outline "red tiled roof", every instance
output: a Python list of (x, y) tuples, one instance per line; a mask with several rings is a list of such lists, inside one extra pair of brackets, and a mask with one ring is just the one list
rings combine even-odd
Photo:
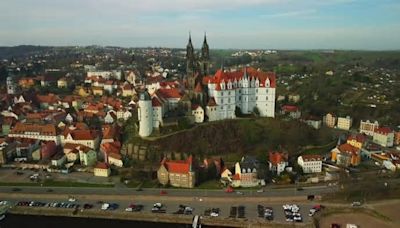
[(340, 145), (338, 148), (341, 153), (345, 153), (354, 155), (358, 154), (360, 150), (357, 148), (347, 143), (343, 143), (345, 144)]
[(282, 162), (284, 162), (288, 160), (288, 153), (284, 152), (269, 152), (269, 159), (270, 163), (273, 163), (271, 164), (276, 165)]
[(98, 135), (96, 131), (92, 130), (77, 130), (79, 129), (70, 131), (72, 130), (67, 131), (68, 133), (68, 134), (64, 136), (67, 137), (69, 133), (70, 134), (74, 140), (94, 140)]
[(367, 138), (366, 135), (362, 134), (353, 134), (355, 135), (350, 135), (347, 140), (354, 140), (358, 142), (364, 143), (365, 142)]
[(276, 77), (275, 73), (271, 72), (263, 72), (255, 69), (251, 67), (246, 67), (245, 70), (240, 70), (233, 72), (224, 72), (224, 71), (220, 69), (216, 72), (214, 76), (209, 76), (203, 77), (203, 84), (216, 84), (216, 90), (220, 90), (221, 88), (217, 85), (223, 81), (226, 83), (230, 81), (231, 82), (238, 81), (242, 79), (246, 72), (247, 77), (260, 80), (259, 81), (259, 87), (265, 87), (265, 86), (267, 79), (270, 81), (270, 87), (275, 89), (276, 85)]
[(212, 106), (217, 106), (216, 102), (215, 101), (214, 97), (211, 97), (208, 102), (207, 106), (214, 107)]
[(320, 155), (313, 155), (310, 154), (306, 155), (302, 155), (300, 156), (304, 159), (302, 160), (306, 162), (309, 161), (320, 161), (322, 160), (322, 156)]
[(194, 91), (198, 93), (202, 93), (203, 91), (202, 87), (200, 83), (197, 83), (196, 87), (195, 87)]
[(162, 165), (163, 163), (168, 171), (168, 172), (175, 173), (179, 173), (183, 174), (187, 173), (191, 171), (192, 161), (192, 156), (189, 156), (188, 159), (184, 160), (171, 161), (163, 160)]
[(107, 163), (102, 162), (98, 162), (95, 167), (95, 168), (100, 169), (108, 169), (109, 167)]
[(300, 109), (296, 106), (290, 105), (284, 105), (283, 107), (282, 105), (282, 110), (286, 112), (296, 112)]
[(162, 104), (159, 99), (155, 96), (152, 98), (152, 106), (155, 107), (161, 107), (162, 105)]
[(173, 88), (169, 89), (158, 89), (157, 91), (159, 95), (167, 99), (178, 99), (182, 98), (182, 94), (180, 92), (177, 88)]
[(375, 131), (376, 133), (386, 135), (393, 132), (391, 128), (387, 127), (382, 127), (375, 129)]
[(25, 134), (25, 132), (39, 132), (40, 135), (45, 135), (56, 136), (57, 132), (56, 128), (54, 125), (50, 124), (34, 124), (24, 123), (18, 122), (15, 126), (10, 132), (12, 134)]

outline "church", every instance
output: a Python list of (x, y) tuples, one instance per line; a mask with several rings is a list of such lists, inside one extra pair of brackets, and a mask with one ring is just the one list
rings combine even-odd
[(196, 124), (206, 121), (215, 121), (227, 119), (235, 119), (237, 113), (247, 114), (256, 113), (262, 117), (275, 117), (276, 75), (272, 72), (266, 72), (250, 67), (244, 67), (240, 70), (232, 71), (225, 70), (222, 68), (217, 70), (214, 75), (210, 75), (210, 57), (206, 34), (201, 48), (198, 54), (195, 52), (190, 33), (189, 38), (186, 48), (186, 71), (182, 81), (183, 89), (179, 89), (166, 81), (162, 84), (168, 84), (168, 88), (158, 89), (151, 94), (147, 91), (143, 92), (139, 97), (138, 107), (139, 127), (139, 135), (143, 137), (149, 136), (152, 132), (154, 128), (158, 128), (163, 125), (163, 117), (168, 110), (171, 111), (171, 107), (181, 107), (185, 110), (186, 116), (190, 116)]

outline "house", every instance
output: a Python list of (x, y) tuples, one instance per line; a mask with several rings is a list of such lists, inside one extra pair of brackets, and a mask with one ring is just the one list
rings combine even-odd
[(10, 161), (14, 158), (16, 147), (16, 143), (17, 142), (8, 140), (5, 138), (0, 138), (0, 165), (8, 163), (8, 161)]
[(204, 122), (204, 109), (199, 105), (193, 105), (192, 108), (192, 114), (194, 117), (194, 122), (196, 123), (200, 123)]
[(117, 122), (117, 116), (115, 112), (116, 111), (109, 111), (108, 113), (107, 111), (106, 117), (105, 115), (104, 122), (107, 124), (111, 124), (115, 122), (116, 120)]
[(381, 153), (376, 153), (371, 155), (371, 159), (377, 162), (387, 169), (393, 171), (400, 169), (400, 155), (398, 152), (394, 152), (388, 151), (389, 152)]
[(93, 95), (98, 96), (103, 96), (104, 93), (103, 88), (103, 87), (96, 86), (92, 86), (92, 91)]
[(83, 145), (95, 150), (97, 150), (99, 146), (100, 140), (100, 136), (98, 132), (94, 130), (84, 129), (72, 129), (66, 128), (63, 135), (62, 139), (62, 143), (64, 144), (68, 143), (77, 144)]
[(82, 146), (77, 147), (79, 148), (79, 157), (81, 165), (86, 166), (92, 166), (96, 164), (97, 160), (97, 152), (92, 149), (88, 147), (84, 146), (80, 145)]
[(281, 114), (284, 115), (288, 115), (292, 118), (295, 119), (299, 119), (301, 116), (301, 112), (298, 106), (290, 105), (283, 105), (281, 109)]
[(157, 96), (162, 98), (166, 100), (168, 109), (170, 111), (176, 110), (178, 107), (179, 102), (183, 96), (183, 95), (180, 90), (176, 88), (172, 88), (168, 89), (161, 88), (156, 91)]
[(331, 160), (337, 164), (343, 166), (347, 167), (350, 166), (356, 166), (360, 164), (361, 160), (361, 150), (358, 148), (351, 145), (347, 143), (345, 143), (338, 146), (331, 151)]
[(67, 88), (69, 85), (68, 79), (65, 77), (61, 77), (61, 78), (57, 80), (57, 87), (60, 88)]
[(117, 119), (119, 120), (124, 119), (122, 120), (127, 121), (131, 116), (132, 118), (132, 112), (125, 108), (121, 108), (116, 111)]
[(206, 114), (208, 118), (208, 121), (215, 121), (219, 120), (219, 117), (217, 109), (217, 105), (214, 98), (212, 97), (211, 97), (208, 102), (206, 108)]
[(235, 166), (235, 173), (232, 177), (232, 187), (253, 187), (261, 185), (265, 185), (265, 181), (263, 179), (259, 178), (259, 174), (260, 164), (258, 160), (253, 157), (249, 156), (244, 156), (246, 157), (242, 157), (241, 161), (236, 163)]
[(66, 163), (66, 156), (62, 153), (58, 153), (54, 155), (51, 159), (51, 164), (52, 166), (61, 167)]
[(57, 147), (56, 143), (52, 141), (48, 141), (48, 142), (45, 141), (41, 143), (40, 150), (41, 159), (48, 159), (54, 155), (57, 151)]
[(352, 125), (352, 118), (349, 116), (345, 116), (347, 117), (338, 117), (337, 122), (337, 128), (339, 129), (346, 130), (350, 130), (350, 129)]
[(34, 124), (18, 122), (15, 126), (10, 132), (8, 136), (8, 137), (13, 138), (19, 138), (38, 139), (44, 141), (53, 141), (58, 145), (61, 141), (59, 132), (57, 130), (55, 125), (51, 124)]
[(322, 170), (322, 156), (320, 155), (301, 155), (303, 156), (299, 156), (297, 162), (300, 167), (302, 167), (303, 173), (320, 173)]
[(282, 152), (272, 151), (270, 152), (269, 153), (269, 159), (268, 163), (269, 165), (269, 169), (272, 173), (276, 173), (278, 175), (285, 170), (285, 167), (288, 166), (288, 153), (286, 152)]
[(174, 187), (194, 188), (196, 181), (196, 174), (193, 168), (193, 159), (191, 155), (185, 160), (178, 160), (172, 161), (165, 158), (162, 160), (161, 165), (157, 172), (157, 176), (159, 181), (162, 185), (170, 185)]
[(133, 97), (131, 96), (135, 95), (135, 91), (132, 85), (128, 83), (127, 83), (123, 85), (122, 88), (122, 96), (125, 97)]
[(392, 147), (394, 144), (394, 133), (392, 129), (388, 127), (380, 127), (376, 129), (375, 130), (373, 136), (373, 142), (378, 144), (384, 147)]
[(94, 172), (94, 176), (103, 177), (109, 177), (111, 173), (111, 172), (110, 168), (108, 164), (103, 162), (98, 162), (94, 168), (93, 170)]
[(328, 127), (333, 128), (337, 125), (336, 124), (337, 119), (335, 115), (330, 113), (326, 114), (323, 118), (323, 124)]
[(367, 141), (367, 136), (363, 134), (351, 134), (347, 139), (347, 143), (359, 149), (360, 149), (364, 146)]
[(301, 121), (305, 123), (309, 126), (315, 129), (320, 129), (322, 124), (322, 121), (316, 117), (314, 116), (308, 116), (301, 120)]
[(123, 163), (122, 156), (120, 152), (121, 148), (121, 143), (119, 142), (109, 142), (101, 144), (100, 148), (100, 152), (103, 154), (104, 160), (104, 161), (110, 165), (114, 165), (118, 167), (123, 167)]
[(79, 161), (79, 147), (82, 146), (78, 144), (66, 143), (63, 148), (63, 151), (67, 158), (67, 161), (70, 162), (74, 162)]
[(378, 121), (372, 122), (368, 121), (370, 120), (365, 121), (361, 120), (360, 122), (360, 126), (359, 131), (360, 133), (365, 134), (371, 136), (373, 136), (375, 129), (379, 128), (379, 124)]
[(383, 152), (382, 147), (379, 145), (372, 142), (367, 142), (361, 149), (361, 155), (363, 159), (371, 159), (372, 154), (381, 153)]
[(400, 145), (400, 131), (398, 130), (396, 131), (394, 131), (394, 145)]

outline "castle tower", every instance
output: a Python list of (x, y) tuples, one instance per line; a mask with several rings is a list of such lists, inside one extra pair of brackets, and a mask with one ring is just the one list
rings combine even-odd
[(204, 39), (203, 44), (201, 50), (200, 63), (202, 76), (203, 74), (204, 76), (209, 74), (210, 54), (209, 56), (209, 47), (207, 42), (206, 33), (204, 35)]
[(150, 136), (153, 130), (153, 111), (151, 98), (147, 90), (142, 93), (141, 93), (139, 97), (138, 108), (139, 129), (139, 136), (144, 137)]
[(12, 77), (7, 77), (6, 81), (7, 89), (7, 94), (12, 95), (13, 95), (17, 93), (17, 86), (14, 82)]
[(187, 76), (193, 75), (195, 67), (195, 55), (193, 45), (191, 39), (191, 35), (189, 32), (189, 39), (188, 43), (186, 47), (186, 70)]

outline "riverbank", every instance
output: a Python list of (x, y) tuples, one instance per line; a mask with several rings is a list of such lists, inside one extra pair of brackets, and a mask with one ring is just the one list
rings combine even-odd
[[(67, 217), (75, 218), (96, 219), (119, 220), (141, 221), (155, 223), (166, 223), (188, 225), (192, 223), (192, 216), (184, 215), (161, 214), (157, 214), (146, 212), (140, 212), (136, 213), (128, 212), (117, 212), (109, 213), (108, 211), (88, 210), (79, 211), (75, 214), (71, 209), (35, 208), (30, 207), (26, 208), (22, 207), (13, 207), (7, 212), (14, 215), (25, 215), (44, 216)], [(200, 220), (202, 224), (208, 227), (274, 227), (281, 228), (294, 227), (293, 223), (287, 223), (269, 222), (264, 219), (243, 219), (221, 218), (214, 218), (204, 217)], [(296, 227), (309, 228), (314, 228), (313, 223), (299, 223), (294, 226)]]

